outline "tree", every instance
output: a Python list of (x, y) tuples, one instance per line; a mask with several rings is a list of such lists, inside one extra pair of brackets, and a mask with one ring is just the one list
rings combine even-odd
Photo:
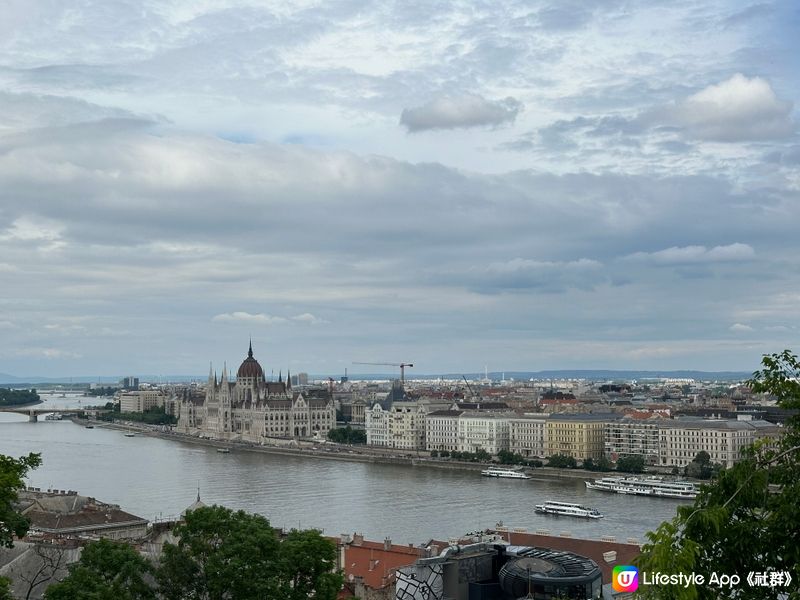
[(17, 575), (18, 580), (24, 582), (27, 586), (27, 590), (24, 597), (25, 600), (29, 600), (37, 588), (44, 586), (56, 576), (59, 570), (63, 569), (67, 563), (67, 557), (63, 548), (57, 545), (35, 544), (33, 551), (36, 557), (36, 562), (30, 570), (22, 570)]
[(8, 578), (4, 577), (0, 577), (0, 600), (13, 600), (10, 589), (11, 582)]
[(717, 474), (723, 468), (719, 463), (712, 464), (710, 460), (710, 455), (705, 451), (700, 451), (692, 461), (684, 469), (685, 476), (701, 479), (708, 479)]
[(617, 461), (616, 466), (617, 471), (633, 473), (641, 473), (644, 471), (645, 463), (644, 457), (640, 455), (621, 456)]
[(548, 458), (548, 467), (563, 468), (577, 468), (577, 462), (575, 458), (571, 456), (562, 454), (557, 454)]
[[(800, 598), (800, 545), (796, 541), (800, 528), (800, 513), (797, 509), (797, 499), (800, 495), (800, 415), (787, 418), (783, 434), (777, 441), (762, 440), (746, 450), (742, 460), (731, 468), (720, 472), (712, 482), (703, 486), (693, 505), (679, 507), (675, 518), (662, 524), (656, 531), (647, 534), (648, 541), (637, 560), (640, 570), (670, 574), (695, 572), (709, 577), (712, 572), (740, 575), (743, 583), (737, 588), (721, 588), (709, 585), (684, 587), (680, 586), (640, 587), (639, 594), (645, 598), (686, 600), (722, 598), (775, 599), (781, 597)], [(782, 408), (800, 409), (800, 363), (795, 355), (787, 350), (781, 353), (764, 356), (761, 370), (755, 372), (749, 384), (753, 392), (772, 394)], [(744, 579), (750, 572), (790, 572), (791, 587), (749, 587)]]
[(15, 504), (18, 499), (18, 491), (24, 487), (24, 478), (29, 470), (38, 467), (41, 463), (41, 455), (32, 453), (17, 459), (0, 454), (0, 547), (12, 547), (14, 538), (23, 536), (28, 532), (29, 521), (15, 510)]
[(335, 564), (335, 546), (315, 531), (291, 532), (282, 543), (266, 518), (217, 506), (200, 508), (186, 514), (185, 523), (176, 528), (175, 533), (180, 539), (177, 545), (165, 544), (161, 565), (156, 575), (162, 597), (168, 600), (199, 599), (225, 600), (230, 599), (253, 600), (268, 598), (334, 600), (342, 584), (341, 576), (332, 572)]
[(156, 598), (155, 590), (148, 584), (146, 578), (154, 570), (149, 562), (135, 551), (132, 547), (124, 543), (103, 539), (85, 545), (80, 560), (70, 567), (70, 574), (61, 582), (48, 587), (44, 595), (45, 600), (151, 600)]

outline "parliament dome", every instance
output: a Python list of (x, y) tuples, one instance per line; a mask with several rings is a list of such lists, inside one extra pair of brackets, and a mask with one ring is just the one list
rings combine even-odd
[(252, 342), (250, 345), (247, 358), (241, 364), (237, 372), (237, 379), (244, 378), (254, 378), (260, 381), (264, 379), (264, 373), (262, 368), (258, 361), (253, 357)]

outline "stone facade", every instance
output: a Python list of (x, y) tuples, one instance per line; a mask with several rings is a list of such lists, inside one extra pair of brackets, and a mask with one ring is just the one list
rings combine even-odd
[(301, 393), (292, 391), (291, 377), (288, 373), (285, 382), (280, 375), (278, 382), (267, 382), (264, 377), (263, 370), (254, 358), (251, 345), (247, 357), (239, 368), (235, 381), (230, 382), (225, 368), (220, 380), (210, 371), (204, 397), (200, 399), (190, 397), (182, 398), (177, 430), (181, 432), (218, 439), (240, 440), (263, 444), (268, 438), (326, 438), (328, 431), (336, 426), (336, 414), (333, 401), (326, 389), (306, 389)]

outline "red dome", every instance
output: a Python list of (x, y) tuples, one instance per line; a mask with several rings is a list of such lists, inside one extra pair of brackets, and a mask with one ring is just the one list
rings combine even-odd
[(247, 358), (241, 364), (237, 372), (237, 379), (242, 378), (255, 378), (260, 381), (263, 380), (264, 376), (263, 370), (257, 360), (253, 358), (252, 344), (250, 344)]

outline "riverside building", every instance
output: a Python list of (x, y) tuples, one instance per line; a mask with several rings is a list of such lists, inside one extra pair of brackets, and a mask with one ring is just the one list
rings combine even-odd
[(326, 389), (307, 389), (297, 393), (292, 390), (291, 377), (288, 373), (285, 382), (280, 375), (278, 382), (269, 382), (265, 380), (263, 368), (254, 357), (251, 343), (247, 356), (238, 369), (235, 381), (229, 381), (227, 369), (223, 369), (222, 377), (218, 380), (215, 374), (210, 371), (204, 397), (186, 397), (181, 400), (177, 431), (189, 434), (229, 440), (263, 443), (269, 438), (326, 438), (328, 431), (336, 426), (336, 415), (333, 401)]

